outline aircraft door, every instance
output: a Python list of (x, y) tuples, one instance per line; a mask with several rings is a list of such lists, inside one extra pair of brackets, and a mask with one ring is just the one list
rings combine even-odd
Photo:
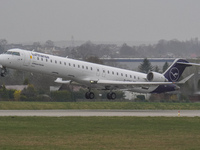
[(25, 52), (24, 54), (23, 52), (24, 58), (24, 64), (23, 62), (24, 66), (29, 66), (31, 61), (32, 56), (31, 56), (29, 52)]
[(100, 74), (100, 70), (101, 69), (97, 68), (96, 76), (99, 76)]

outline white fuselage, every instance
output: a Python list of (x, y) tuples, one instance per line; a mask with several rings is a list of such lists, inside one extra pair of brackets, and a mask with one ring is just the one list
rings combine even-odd
[[(80, 83), (85, 85), (89, 87), (89, 86), (93, 87), (105, 88), (105, 86), (100, 85), (91, 84), (91, 81), (105, 80), (114, 81), (123, 81), (142, 82), (146, 82), (146, 74), (129, 70), (122, 69), (98, 64), (88, 62), (62, 57), (46, 54), (30, 51), (18, 49), (12, 49), (7, 51), (7, 53), (0, 55), (0, 64), (5, 67), (16, 69), (24, 70), (34, 72), (38, 72), (62, 78)], [(123, 86), (119, 87), (119, 88), (137, 92), (142, 92), (146, 93), (155, 90), (158, 86), (153, 85), (145, 88), (134, 86)], [(13, 54), (9, 54), (10, 51)]]

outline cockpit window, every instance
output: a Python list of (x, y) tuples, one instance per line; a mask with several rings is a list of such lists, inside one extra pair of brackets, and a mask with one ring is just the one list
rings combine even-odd
[(15, 55), (20, 56), (20, 53), (18, 52), (12, 52), (12, 55)]
[(6, 54), (14, 55), (19, 56), (20, 56), (20, 53), (19, 52), (7, 51)]
[(11, 51), (7, 51), (6, 54), (12, 54), (12, 52)]

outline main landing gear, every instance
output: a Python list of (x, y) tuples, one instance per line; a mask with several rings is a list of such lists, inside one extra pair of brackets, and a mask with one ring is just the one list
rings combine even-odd
[(116, 97), (116, 93), (112, 92), (108, 93), (107, 94), (107, 99), (112, 100), (114, 100)]
[(94, 93), (89, 91), (90, 92), (86, 92), (85, 94), (85, 98), (88, 99), (94, 99), (95, 96)]
[[(86, 92), (85, 94), (85, 98), (88, 99), (94, 99), (95, 95), (94, 93), (89, 91), (90, 92)], [(107, 99), (112, 100), (116, 99), (116, 93), (112, 92), (109, 92), (107, 95)]]

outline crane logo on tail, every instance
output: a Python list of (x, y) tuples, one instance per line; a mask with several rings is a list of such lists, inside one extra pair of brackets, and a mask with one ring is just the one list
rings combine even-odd
[(173, 69), (172, 67), (169, 73), (169, 74), (171, 81), (175, 82), (176, 81), (179, 79), (179, 70), (175, 67), (173, 67)]

